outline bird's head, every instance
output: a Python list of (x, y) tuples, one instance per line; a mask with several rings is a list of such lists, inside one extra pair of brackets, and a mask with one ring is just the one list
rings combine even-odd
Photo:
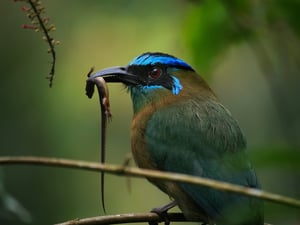
[(175, 97), (180, 98), (180, 96), (188, 90), (193, 89), (194, 85), (202, 85), (206, 89), (210, 90), (202, 79), (195, 72), (193, 68), (182, 60), (168, 54), (156, 52), (157, 53), (151, 53), (147, 52), (135, 58), (126, 66), (118, 66), (104, 69), (93, 74), (89, 79), (92, 79), (96, 77), (103, 77), (106, 82), (121, 82), (127, 87), (131, 94), (135, 112), (139, 111), (144, 106), (150, 102), (155, 102), (166, 97)]

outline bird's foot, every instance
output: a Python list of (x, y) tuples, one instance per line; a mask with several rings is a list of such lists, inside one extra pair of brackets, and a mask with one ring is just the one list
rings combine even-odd
[[(151, 212), (155, 213), (164, 221), (165, 225), (169, 225), (170, 224), (170, 220), (168, 216), (168, 210), (176, 206), (177, 205), (175, 201), (173, 201), (163, 206), (155, 208), (152, 209)], [(156, 222), (149, 222), (149, 225), (158, 225), (158, 223)]]

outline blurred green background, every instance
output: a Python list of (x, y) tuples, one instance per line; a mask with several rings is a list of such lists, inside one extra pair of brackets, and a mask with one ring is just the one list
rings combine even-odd
[[(132, 58), (146, 51), (160, 51), (175, 55), (190, 63), (208, 82), (222, 101), (238, 120), (248, 140), (249, 153), (264, 189), (300, 199), (300, 73), (300, 23), (299, 16), (300, 4), (299, 0), (254, 1), (250, 0), (216, 1), (152, 0), (115, 0), (105, 1), (87, 0), (43, 1), (47, 14), (58, 29), (51, 34), (62, 43), (57, 48), (57, 65), (54, 86), (50, 89), (45, 78), (49, 71), (50, 56), (46, 52), (48, 47), (39, 33), (22, 29), (21, 25), (30, 23), (21, 8), (25, 3), (11, 1), (0, 2), (1, 29), (0, 42), (1, 75), (0, 90), (1, 112), (0, 155), (33, 155), (99, 161), (100, 130), (99, 125), (100, 117), (97, 97), (90, 100), (84, 94), (86, 75), (92, 65), (97, 70), (106, 67), (127, 64)], [(0, 224), (51, 224), (77, 218), (101, 215), (99, 174), (68, 169), (16, 165), (0, 167)], [(170, 201), (167, 197), (144, 179), (131, 179), (131, 192), (126, 187), (126, 178), (106, 174), (106, 189), (105, 193), (107, 213), (112, 214), (135, 212), (144, 212)], [(109, 84), (113, 120), (108, 129), (107, 152), (107, 162), (121, 164), (130, 149), (129, 135), (132, 112), (130, 98), (121, 84)], [(266, 203), (266, 222), (278, 225), (300, 224), (300, 210), (272, 203)]]

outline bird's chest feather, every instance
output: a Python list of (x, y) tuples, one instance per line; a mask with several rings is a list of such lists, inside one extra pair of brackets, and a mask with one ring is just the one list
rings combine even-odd
[(179, 159), (178, 166), (182, 164), (183, 157), (193, 154), (199, 159), (211, 158), (219, 159), (233, 152), (239, 151), (245, 147), (243, 136), (236, 122), (220, 104), (212, 102), (206, 102), (196, 103), (192, 99), (175, 104), (172, 102), (161, 102), (158, 104), (150, 104), (145, 107), (135, 115), (132, 123), (131, 136), (132, 151), (137, 164), (140, 167), (152, 169), (164, 169), (164, 163), (170, 163), (174, 164), (174, 161), (170, 162), (166, 159), (171, 157)]
[[(152, 95), (151, 92), (148, 96), (141, 94), (136, 95), (132, 92), (132, 96), (134, 104), (134, 110), (135, 112), (131, 126), (131, 143), (132, 153), (135, 161), (138, 166), (142, 168), (153, 169), (158, 169), (157, 162), (154, 162), (153, 158), (150, 154), (149, 150), (147, 146), (148, 145), (147, 134), (147, 130), (148, 124), (154, 114), (158, 112), (160, 108), (163, 108), (170, 104), (174, 100), (172, 95), (171, 95), (165, 90), (161, 90)], [(160, 94), (167, 95), (163, 98), (160, 97)]]
[(131, 144), (132, 152), (134, 159), (138, 166), (142, 168), (153, 169), (157, 169), (157, 165), (156, 164), (152, 159), (149, 152), (146, 148), (146, 141), (145, 136), (147, 124), (149, 120), (154, 111), (154, 109), (153, 108), (149, 106), (150, 107), (145, 107), (144, 109), (134, 116), (131, 127)]

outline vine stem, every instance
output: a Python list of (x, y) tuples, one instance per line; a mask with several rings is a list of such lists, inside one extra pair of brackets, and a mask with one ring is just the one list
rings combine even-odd
[(102, 171), (113, 174), (117, 175), (137, 177), (144, 177), (165, 180), (170, 181), (190, 183), (191, 184), (200, 185), (219, 190), (224, 191), (232, 192), (261, 199), (266, 200), (273, 202), (287, 205), (295, 207), (300, 208), (300, 200), (295, 199), (265, 191), (257, 189), (249, 188), (233, 184), (200, 177), (193, 176), (182, 174), (158, 171), (154, 170), (142, 169), (133, 167), (129, 167), (125, 165), (121, 165), (105, 164), (93, 162), (58, 158), (39, 157), (31, 156), (7, 156), (5, 157), (0, 157), (0, 164), (4, 165), (19, 164), (44, 165), (46, 166), (59, 167), (72, 168), (85, 170), (92, 171)]

